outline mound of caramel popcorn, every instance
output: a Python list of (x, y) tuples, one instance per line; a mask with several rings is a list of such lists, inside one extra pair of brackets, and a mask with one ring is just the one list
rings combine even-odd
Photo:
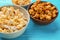
[(58, 12), (55, 6), (48, 2), (36, 1), (36, 2), (32, 4), (29, 10), (29, 12), (32, 18), (45, 21), (49, 21), (55, 18), (56, 17)]
[(12, 0), (14, 4), (19, 5), (26, 5), (30, 3), (30, 0)]
[(26, 24), (27, 22), (27, 18), (25, 18), (22, 12), (21, 13), (19, 9), (14, 9), (14, 7), (3, 7), (1, 8), (0, 9), (0, 32), (4, 33), (8, 33), (15, 32), (22, 29)]

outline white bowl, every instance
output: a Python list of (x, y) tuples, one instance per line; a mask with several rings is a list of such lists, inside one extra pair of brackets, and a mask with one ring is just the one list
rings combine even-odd
[[(25, 27), (24, 27), (20, 30), (16, 32), (10, 33), (0, 33), (0, 37), (8, 39), (15, 38), (22, 35), (26, 29), (30, 19), (30, 15), (29, 14), (25, 9), (21, 7), (14, 6), (10, 5), (16, 9), (19, 8), (20, 10), (24, 15), (27, 19), (28, 21)], [(10, 6), (5, 6), (8, 7)], [(2, 7), (4, 7), (3, 5)], [(1, 7), (0, 6), (0, 8), (1, 8)]]

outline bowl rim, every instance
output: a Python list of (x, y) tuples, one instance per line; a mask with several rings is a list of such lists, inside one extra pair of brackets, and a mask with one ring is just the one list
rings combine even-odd
[(14, 5), (3, 5), (5, 6), (1, 6), (0, 8), (3, 7), (8, 7), (13, 6), (11, 7), (16, 7), (20, 8), (26, 12), (28, 16), (28, 20), (26, 25), (21, 29), (15, 32), (8, 33), (4, 33), (0, 32), (2, 34), (12, 34), (17, 33), (27, 28), (28, 25), (30, 21), (30, 16), (28, 12), (25, 8), (16, 6)]
[[(50, 22), (57, 18), (59, 13), (59, 12), (56, 6), (50, 2), (49, 3), (54, 6), (55, 6), (58, 12), (56, 17), (49, 21)], [(42, 22), (46, 22), (47, 21), (43, 21), (38, 19), (33, 18), (30, 14), (30, 17), (36, 21), (38, 20), (39, 22), (42, 21)], [(34, 5), (32, 4), (36, 2), (34, 2), (30, 4), (27, 9), (29, 13), (29, 10), (31, 6), (32, 5)], [(49, 2), (47, 1), (40, 1), (43, 2)]]
[(12, 1), (13, 5), (20, 7), (21, 6), (27, 6), (31, 4), (32, 2), (32, 0), (29, 1), (31, 2), (25, 5), (18, 5), (13, 2), (13, 0)]

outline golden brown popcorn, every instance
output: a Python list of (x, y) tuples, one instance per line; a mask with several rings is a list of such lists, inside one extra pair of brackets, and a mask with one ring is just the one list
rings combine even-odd
[(33, 9), (30, 9), (29, 11), (30, 15), (34, 16), (35, 13)]
[(42, 21), (45, 17), (45, 15), (41, 14), (40, 17), (40, 18)]
[(47, 15), (46, 14), (46, 19), (49, 20), (51, 20), (51, 16)]
[(39, 15), (40, 16), (37, 12), (33, 17), (37, 19), (39, 19)]

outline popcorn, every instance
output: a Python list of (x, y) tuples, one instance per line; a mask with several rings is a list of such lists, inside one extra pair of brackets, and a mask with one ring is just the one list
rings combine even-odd
[(26, 5), (30, 3), (30, 0), (12, 0), (14, 4), (19, 5)]
[[(7, 33), (9, 33), (13, 32), (18, 31), (24, 27), (24, 24), (25, 26), (27, 22), (27, 18), (25, 18), (22, 12), (21, 13), (19, 9), (14, 9), (14, 7), (2, 7), (0, 13), (1, 14), (0, 19), (0, 32)], [(26, 19), (26, 20), (25, 21), (25, 19)], [(17, 27), (18, 27), (18, 28), (17, 29)]]
[(36, 1), (36, 2), (32, 4), (29, 10), (29, 14), (30, 14), (32, 18), (40, 20), (42, 20), (46, 21), (47, 20), (48, 21), (53, 20), (51, 19), (56, 17), (58, 12), (55, 6), (48, 2), (42, 2), (39, 0)]

